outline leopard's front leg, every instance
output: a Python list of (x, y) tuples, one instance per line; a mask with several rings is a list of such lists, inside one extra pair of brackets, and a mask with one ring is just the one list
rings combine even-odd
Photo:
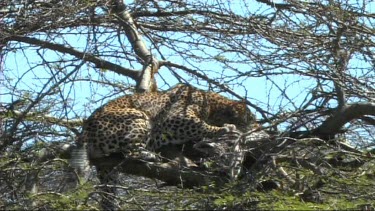
[(187, 136), (193, 139), (211, 138), (230, 132), (236, 131), (237, 129), (235, 125), (231, 124), (225, 124), (222, 126), (217, 126), (209, 124), (205, 121), (207, 115), (208, 117), (207, 111), (205, 107), (195, 104), (187, 106), (186, 112), (178, 116), (183, 121), (187, 122), (187, 124), (182, 126), (187, 132), (194, 131), (189, 134), (183, 132), (180, 134), (183, 138)]

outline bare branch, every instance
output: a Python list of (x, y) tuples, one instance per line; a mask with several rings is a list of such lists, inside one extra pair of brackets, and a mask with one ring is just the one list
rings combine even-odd
[(275, 3), (271, 0), (257, 0), (257, 1), (265, 4), (269, 6), (274, 7), (278, 9), (289, 9), (293, 6), (290, 4), (279, 3)]
[(5, 120), (10, 119), (14, 119), (23, 118), (24, 121), (30, 121), (44, 123), (48, 123), (52, 125), (57, 125), (65, 127), (69, 129), (77, 135), (79, 135), (79, 133), (77, 129), (75, 129), (79, 127), (82, 125), (83, 121), (82, 119), (74, 119), (64, 120), (48, 115), (38, 113), (30, 112), (29, 112), (25, 115), (22, 114), (24, 113), (20, 111), (16, 111), (12, 110), (13, 111), (0, 111), (0, 119)]
[(137, 82), (137, 90), (141, 92), (150, 91), (152, 84), (156, 84), (154, 77), (154, 75), (159, 69), (158, 61), (151, 53), (146, 46), (146, 45), (138, 31), (136, 24), (129, 11), (126, 11), (125, 4), (121, 1), (117, 0), (113, 0), (111, 4), (110, 12), (111, 10), (119, 20), (120, 25), (124, 28), (124, 31), (136, 54), (141, 60), (144, 66), (141, 74), (141, 78)]
[(16, 36), (11, 36), (6, 38), (7, 41), (17, 41), (39, 46), (42, 48), (48, 48), (48, 49), (57, 51), (62, 53), (66, 53), (74, 56), (84, 61), (91, 62), (96, 65), (97, 68), (107, 69), (115, 72), (122, 75), (127, 76), (137, 81), (138, 80), (140, 71), (136, 71), (131, 69), (125, 68), (121, 66), (108, 61), (104, 60), (93, 55), (88, 53), (78, 51), (73, 48), (62, 45), (40, 40), (35, 38), (19, 36), (14, 35)]
[(350, 104), (343, 107), (339, 110), (331, 117), (329, 118), (324, 122), (317, 128), (315, 129), (313, 133), (319, 136), (324, 137), (332, 137), (339, 132), (342, 127), (343, 126), (347, 123), (351, 121), (351, 120), (358, 119), (366, 115), (368, 115), (375, 116), (375, 104), (373, 103), (356, 103), (354, 104)]

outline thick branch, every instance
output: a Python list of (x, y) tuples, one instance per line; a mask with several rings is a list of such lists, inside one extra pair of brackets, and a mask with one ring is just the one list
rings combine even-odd
[(206, 171), (197, 169), (195, 170), (191, 168), (182, 166), (178, 163), (174, 162), (161, 163), (157, 162), (143, 162), (139, 160), (129, 159), (125, 159), (121, 156), (116, 157), (112, 155), (106, 158), (90, 159), (90, 163), (100, 167), (108, 168), (108, 166), (113, 166), (120, 167), (121, 171), (122, 172), (135, 175), (148, 177), (149, 178), (155, 178), (166, 182), (170, 185), (181, 185), (185, 187), (189, 187), (205, 185), (211, 184), (214, 181), (221, 184), (227, 181), (219, 175), (211, 174)]
[(74, 56), (85, 61), (94, 63), (95, 64), (97, 68), (101, 68), (110, 70), (122, 75), (127, 76), (137, 81), (139, 77), (139, 71), (132, 70), (104, 60), (93, 55), (85, 52), (78, 51), (73, 48), (62, 45), (40, 40), (35, 38), (26, 37), (18, 36), (11, 36), (6, 39), (6, 41), (17, 41), (26, 43), (42, 47), (43, 48), (47, 48), (51, 50), (57, 51), (61, 53), (66, 53)]
[(111, 10), (120, 21), (120, 25), (124, 28), (124, 31), (133, 49), (137, 56), (141, 59), (141, 63), (143, 63), (144, 67), (142, 71), (140, 80), (137, 81), (137, 89), (142, 92), (146, 91), (150, 91), (153, 82), (154, 75), (159, 69), (158, 61), (152, 54), (148, 49), (140, 34), (138, 32), (138, 28), (136, 24), (129, 11), (127, 11), (123, 2), (118, 0), (113, 0), (111, 6)]
[(343, 106), (343, 107), (336, 112), (333, 116), (329, 118), (318, 127), (313, 133), (318, 136), (324, 138), (328, 137), (333, 136), (339, 132), (342, 127), (343, 126), (347, 123), (354, 119), (357, 119), (362, 117), (366, 115), (370, 115), (375, 116), (375, 104), (373, 103), (354, 103), (356, 104), (351, 104)]

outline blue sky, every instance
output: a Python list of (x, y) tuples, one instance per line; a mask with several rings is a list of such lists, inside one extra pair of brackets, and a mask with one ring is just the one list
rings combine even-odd
[[(17, 85), (17, 89), (39, 91), (45, 82), (47, 81), (51, 74), (50, 70), (43, 66), (39, 66), (42, 62), (35, 50), (36, 48), (33, 47), (26, 50), (13, 52), (6, 55), (4, 66), (6, 77), (13, 79), (12, 84)], [(282, 98), (276, 88), (264, 78), (249, 78), (238, 82), (241, 86), (229, 86), (238, 93), (243, 96), (247, 95), (250, 100), (263, 107), (267, 104), (277, 106)], [(86, 102), (94, 96), (91, 92), (104, 96), (109, 95), (113, 88), (103, 87), (94, 83), (80, 82), (76, 82), (73, 93), (70, 86), (65, 87), (65, 92), (77, 98), (75, 102), (82, 106), (84, 105), (80, 103)], [(296, 100), (303, 100), (299, 95), (303, 94), (300, 92), (311, 85), (305, 81), (300, 81), (301, 77), (294, 76), (295, 83), (291, 85), (287, 90), (288, 95)], [(90, 74), (94, 79), (101, 80), (102, 75), (99, 71), (94, 71), (92, 67), (85, 66), (80, 70), (79, 75), (83, 78)], [(132, 82), (132, 80), (109, 71), (105, 71), (101, 73), (108, 79), (122, 83)], [(170, 73), (168, 69), (162, 68), (159, 74), (172, 85), (178, 82)], [(279, 76), (273, 78), (282, 88), (285, 83), (290, 83), (293, 76)], [(48, 51), (46, 60), (51, 62), (59, 60), (67, 55), (56, 54), (52, 51)], [(0, 100), (3, 102), (9, 102), (17, 99), (21, 96), (15, 96), (13, 92), (2, 96)], [(212, 62), (208, 62), (203, 69), (214, 70), (218, 64)], [(160, 76), (156, 76), (161, 89), (167, 89), (168, 87), (164, 86)], [(180, 64), (184, 64), (184, 58), (173, 58), (173, 62)], [(105, 102), (97, 102), (97, 105), (92, 104), (87, 114), (88, 114), (96, 107)], [(71, 42), (72, 46), (78, 46), (81, 44), (72, 40)], [(176, 71), (183, 76), (185, 73), (180, 70)], [(72, 68), (69, 67), (65, 69), (67, 71)], [(217, 75), (213, 73), (209, 73), (209, 75)], [(248, 94), (244, 91), (248, 89)], [(194, 80), (190, 82), (194, 84)], [(22, 80), (17, 80), (19, 78)]]

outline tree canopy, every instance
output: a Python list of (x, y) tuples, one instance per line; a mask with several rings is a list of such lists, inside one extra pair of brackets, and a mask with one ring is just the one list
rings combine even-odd
[[(0, 4), (0, 116), (1, 120), (0, 165), (5, 170), (0, 170), (1, 192), (0, 206), (10, 207), (12, 203), (26, 203), (26, 190), (19, 197), (16, 193), (26, 186), (22, 179), (12, 179), (11, 174), (31, 179), (51, 174), (63, 177), (66, 169), (53, 173), (52, 169), (40, 169), (46, 162), (59, 166), (66, 161), (55, 158), (59, 152), (55, 147), (73, 143), (81, 129), (82, 122), (99, 106), (111, 99), (126, 94), (164, 90), (178, 83), (187, 83), (208, 90), (217, 92), (237, 100), (243, 100), (256, 115), (261, 130), (279, 137), (288, 137), (292, 139), (316, 138), (327, 142), (335, 138), (347, 142), (352, 148), (368, 152), (375, 144), (375, 56), (375, 3), (371, 1), (337, 0), (302, 1), (296, 0), (273, 1), (269, 0), (238, 1), (212, 0), (197, 1), (163, 0), (138, 0), (134, 1), (104, 0), (93, 1), (89, 0), (3, 0)], [(46, 148), (50, 157), (40, 156)], [(38, 169), (37, 177), (30, 169)]]

